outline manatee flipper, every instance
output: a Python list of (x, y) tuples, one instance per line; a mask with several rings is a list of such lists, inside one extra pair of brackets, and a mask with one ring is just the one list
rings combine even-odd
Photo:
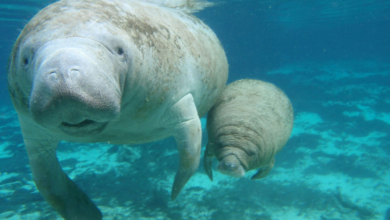
[(213, 147), (210, 145), (214, 145), (212, 143), (208, 143), (206, 147), (206, 149), (204, 155), (204, 168), (210, 180), (213, 181), (212, 165), (212, 161), (214, 156), (212, 151)]
[(259, 170), (256, 174), (251, 177), (252, 180), (261, 179), (267, 176), (270, 171), (271, 171), (274, 166), (275, 160), (275, 158), (273, 157), (270, 162), (267, 166), (260, 169)]
[(174, 130), (174, 135), (177, 145), (179, 157), (179, 168), (175, 176), (174, 182), (173, 184), (171, 197), (173, 201), (177, 197), (181, 190), (197, 169), (199, 165), (202, 135), (201, 124), (192, 94), (187, 94), (171, 107), (168, 110), (164, 115), (161, 122), (165, 126), (173, 126)]
[(92, 201), (88, 197), (64, 172), (61, 168), (56, 155), (56, 150), (58, 141), (52, 140), (43, 134), (35, 133), (33, 137), (26, 129), (23, 129), (23, 123), (21, 122), (24, 140), (28, 155), (34, 181), (39, 191), (44, 198), (64, 219), (79, 220), (98, 220), (102, 219), (102, 215), (100, 211)]

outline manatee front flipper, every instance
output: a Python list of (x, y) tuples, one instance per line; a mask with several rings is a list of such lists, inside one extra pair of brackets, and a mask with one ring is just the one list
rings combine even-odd
[(259, 170), (256, 174), (251, 177), (252, 180), (261, 179), (267, 176), (270, 171), (271, 171), (274, 166), (275, 160), (275, 158), (273, 157), (270, 162), (267, 166), (260, 169)]
[(179, 157), (179, 168), (175, 176), (174, 182), (173, 184), (171, 197), (173, 201), (178, 195), (183, 187), (195, 172), (199, 165), (201, 145), (201, 124), (193, 98), (192, 94), (187, 94), (171, 107), (167, 110), (162, 119), (161, 124), (165, 127), (174, 127), (174, 135), (177, 145)]
[(35, 183), (39, 191), (46, 201), (66, 220), (98, 220), (102, 219), (102, 215), (100, 211), (92, 201), (88, 197), (64, 172), (61, 168), (56, 155), (56, 150), (58, 141), (51, 139), (36, 127), (32, 129), (27, 126), (21, 121), (21, 125), (25, 144), (29, 159), (30, 165)]
[(208, 143), (206, 147), (206, 149), (204, 155), (204, 168), (207, 174), (211, 181), (213, 181), (212, 164), (212, 162), (214, 155), (212, 151), (212, 149), (215, 148), (210, 145), (214, 145), (212, 143)]

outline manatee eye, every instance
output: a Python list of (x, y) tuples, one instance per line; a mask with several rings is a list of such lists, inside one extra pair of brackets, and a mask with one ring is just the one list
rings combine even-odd
[(22, 64), (24, 65), (22, 66), (26, 66), (30, 63), (29, 62), (28, 58), (23, 58)]
[(116, 51), (119, 55), (123, 55), (124, 51), (122, 47), (117, 47)]

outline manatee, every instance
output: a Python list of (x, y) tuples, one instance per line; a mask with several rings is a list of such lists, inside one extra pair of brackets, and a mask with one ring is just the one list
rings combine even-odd
[(274, 165), (275, 160), (274, 156), (284, 147), (290, 136), (293, 125), (293, 108), (287, 96), (278, 88), (272, 84), (260, 80), (244, 79), (232, 83), (228, 85), (216, 103), (209, 112), (207, 118), (207, 123), (208, 143), (205, 151), (204, 160), (204, 167), (209, 178), (213, 181), (212, 170), (212, 160), (214, 156), (219, 160), (218, 169), (221, 173), (238, 178), (244, 176), (248, 170), (260, 169), (251, 179), (260, 179), (265, 177), (270, 171)]
[(200, 119), (214, 104), (226, 85), (228, 73), (228, 63), (223, 47), (212, 30), (196, 17), (183, 11), (144, 1), (126, 0), (63, 0), (54, 3), (43, 9), (28, 22), (17, 39), (12, 50), (8, 67), (8, 85), (13, 104), (17, 112), (35, 184), (43, 197), (64, 219), (101, 219), (102, 215), (98, 208), (88, 197), (67, 175), (61, 168), (56, 155), (56, 149), (59, 141), (86, 143), (105, 142), (116, 144), (137, 144), (151, 142), (173, 136), (176, 141), (179, 158), (179, 167), (174, 179), (171, 196), (174, 200), (183, 187), (199, 166), (202, 133)]

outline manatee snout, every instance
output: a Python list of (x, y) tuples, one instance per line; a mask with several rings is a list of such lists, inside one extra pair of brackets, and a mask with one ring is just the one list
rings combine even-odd
[(224, 174), (235, 177), (239, 178), (244, 176), (245, 175), (245, 171), (237, 157), (234, 155), (227, 155), (229, 156), (225, 156), (219, 163), (218, 167), (218, 171)]
[(58, 127), (63, 131), (71, 135), (81, 136), (99, 133), (109, 121), (117, 117), (120, 111), (120, 103), (121, 97), (118, 83), (112, 80), (113, 77), (108, 77), (114, 70), (108, 56), (105, 63), (99, 62), (102, 58), (89, 51), (89, 48), (84, 46), (77, 47), (73, 45), (71, 47), (55, 44), (50, 46), (50, 43), (37, 52), (33, 84), (29, 102), (30, 111), (35, 122), (45, 127)]

